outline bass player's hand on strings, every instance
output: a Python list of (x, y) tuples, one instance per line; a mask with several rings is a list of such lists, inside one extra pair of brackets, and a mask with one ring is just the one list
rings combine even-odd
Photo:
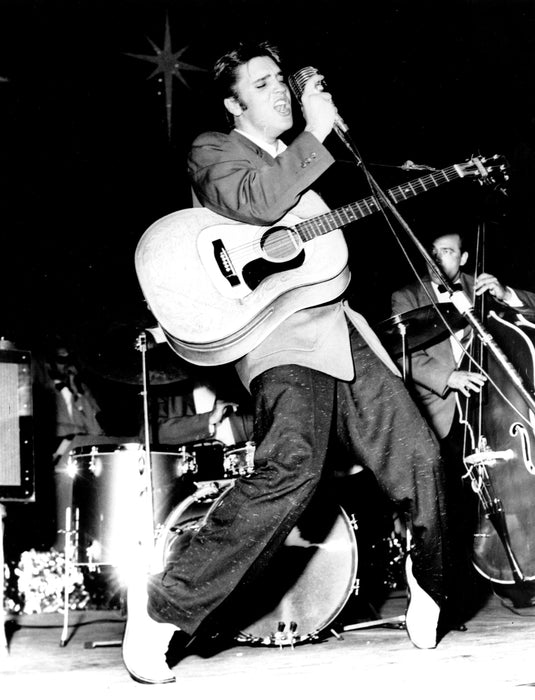
[(482, 373), (459, 370), (454, 370), (450, 375), (447, 382), (448, 387), (463, 394), (464, 396), (469, 397), (471, 392), (479, 393), (486, 382), (487, 378)]

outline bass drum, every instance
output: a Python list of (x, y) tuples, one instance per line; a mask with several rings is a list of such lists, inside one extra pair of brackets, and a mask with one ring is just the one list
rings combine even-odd
[[(272, 646), (292, 645), (313, 640), (334, 621), (343, 609), (352, 593), (356, 591), (358, 555), (355, 533), (346, 512), (338, 505), (329, 507), (312, 503), (271, 562), (269, 567), (250, 588), (252, 599), (248, 599), (246, 590), (239, 598), (245, 623), (236, 638), (239, 642)], [(198, 490), (172, 510), (156, 542), (156, 562), (165, 565), (175, 538), (190, 530), (198, 530), (226, 491), (233, 486), (234, 480), (225, 480), (220, 482), (198, 483)]]

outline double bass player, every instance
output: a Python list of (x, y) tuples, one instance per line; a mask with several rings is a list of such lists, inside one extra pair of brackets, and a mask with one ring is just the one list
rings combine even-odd
[[(467, 398), (481, 395), (489, 377), (478, 368), (467, 367), (464, 361), (465, 350), (470, 348), (474, 333), (468, 323), (463, 329), (426, 347), (418, 349), (409, 355), (408, 376), (417, 400), (430, 425), (439, 439), (447, 468), (449, 499), (461, 507), (455, 509), (458, 514), (452, 534), (457, 543), (457, 566), (463, 572), (458, 577), (458, 597), (468, 608), (477, 601), (470, 602), (470, 592), (477, 598), (478, 581), (471, 563), (473, 537), (477, 506), (474, 493), (463, 485), (468, 486), (465, 469), (463, 462), (463, 437), (462, 404)], [(429, 254), (454, 291), (460, 289), (472, 300), (491, 298), (498, 307), (513, 309), (518, 312), (535, 310), (535, 293), (512, 288), (503, 284), (490, 272), (482, 272), (474, 277), (463, 270), (470, 256), (463, 243), (463, 235), (456, 230), (436, 236), (432, 241)], [(430, 304), (430, 298), (441, 304), (450, 301), (450, 295), (430, 268), (421, 283), (413, 283), (393, 292), (391, 302), (392, 314), (403, 314)], [(463, 617), (469, 616), (469, 609), (465, 609)]]

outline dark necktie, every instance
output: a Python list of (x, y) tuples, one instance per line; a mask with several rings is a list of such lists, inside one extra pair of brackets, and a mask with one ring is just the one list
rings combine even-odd
[[(455, 283), (451, 285), (450, 285), (452, 289), (453, 292), (458, 291), (463, 291), (463, 289), (461, 283)], [(439, 284), (437, 289), (439, 293), (445, 293), (449, 290), (443, 284)]]

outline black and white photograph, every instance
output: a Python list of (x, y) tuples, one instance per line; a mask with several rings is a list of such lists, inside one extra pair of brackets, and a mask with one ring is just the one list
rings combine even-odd
[(535, 8), (534, 0), (285, 0), (0, 0), (0, 563), (3, 618), (0, 630), (0, 688), (7, 695), (96, 693), (104, 698), (183, 695), (218, 698), (293, 696), (323, 700), (333, 693), (419, 699), (437, 695), (521, 697), (535, 688), (532, 658), (535, 600)]

